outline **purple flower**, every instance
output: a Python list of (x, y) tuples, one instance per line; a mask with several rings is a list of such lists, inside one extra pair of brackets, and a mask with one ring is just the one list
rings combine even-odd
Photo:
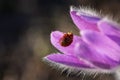
[(47, 56), (44, 59), (52, 63), (54, 63), (59, 67), (68, 68), (72, 70), (82, 70), (87, 72), (91, 72), (109, 73), (113, 72), (119, 67), (120, 63), (120, 27), (115, 22), (111, 21), (105, 17), (106, 18), (103, 18), (100, 16), (96, 14), (96, 12), (88, 10), (80, 9), (76, 9), (72, 7), (70, 11), (70, 15), (71, 15), (73, 21), (80, 31), (80, 35), (82, 36), (73, 35), (73, 41), (69, 46), (65, 47), (61, 45), (59, 41), (60, 41), (64, 34), (63, 32), (57, 31), (53, 31), (51, 34), (51, 43), (62, 53), (54, 53)]

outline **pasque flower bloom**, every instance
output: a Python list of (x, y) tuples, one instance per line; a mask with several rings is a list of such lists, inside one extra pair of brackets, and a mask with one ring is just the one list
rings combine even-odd
[(120, 63), (120, 27), (114, 22), (109, 19), (102, 17), (101, 16), (96, 14), (96, 12), (84, 9), (78, 9), (71, 7), (70, 14), (73, 21), (80, 31), (80, 36), (76, 35), (73, 35), (73, 40), (71, 44), (65, 47), (60, 44), (60, 42), (59, 42), (65, 33), (58, 31), (53, 31), (51, 34), (51, 43), (62, 53), (54, 53), (47, 56), (44, 59), (61, 67), (67, 68), (75, 70), (82, 70), (87, 72), (91, 72), (92, 70), (93, 74), (95, 72), (109, 73), (113, 72), (119, 67)]

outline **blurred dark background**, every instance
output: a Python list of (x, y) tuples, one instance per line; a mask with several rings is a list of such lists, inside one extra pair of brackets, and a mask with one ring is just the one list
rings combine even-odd
[(114, 80), (110, 75), (106, 76), (105, 75), (99, 76), (95, 76), (97, 77), (93, 79), (92, 76), (84, 77), (84, 75), (78, 76), (75, 75), (77, 74), (74, 74), (67, 76), (66, 72), (65, 72), (61, 74), (61, 71), (52, 68), (46, 63), (42, 61), (42, 58), (50, 53), (58, 51), (52, 46), (49, 39), (49, 35), (51, 31), (58, 30), (65, 32), (71, 31), (75, 33), (76, 34), (78, 34), (78, 31), (71, 19), (69, 13), (69, 7), (72, 5), (78, 7), (82, 6), (94, 8), (95, 9), (103, 14), (108, 14), (110, 15), (119, 22), (120, 20), (119, 13), (120, 15), (120, 0), (0, 0), (0, 80), (82, 80)]

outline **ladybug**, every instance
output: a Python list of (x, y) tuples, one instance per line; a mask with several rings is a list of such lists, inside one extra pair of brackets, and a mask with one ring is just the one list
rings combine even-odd
[(73, 41), (73, 33), (69, 32), (68, 33), (64, 33), (64, 35), (60, 38), (60, 42), (59, 40), (61, 46), (66, 47), (70, 45)]

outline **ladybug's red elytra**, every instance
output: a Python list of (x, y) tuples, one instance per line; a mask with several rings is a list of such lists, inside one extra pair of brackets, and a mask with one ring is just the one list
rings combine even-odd
[(62, 37), (60, 38), (60, 42), (59, 40), (61, 46), (66, 47), (70, 45), (73, 41), (73, 33), (69, 32), (68, 33), (64, 33)]

